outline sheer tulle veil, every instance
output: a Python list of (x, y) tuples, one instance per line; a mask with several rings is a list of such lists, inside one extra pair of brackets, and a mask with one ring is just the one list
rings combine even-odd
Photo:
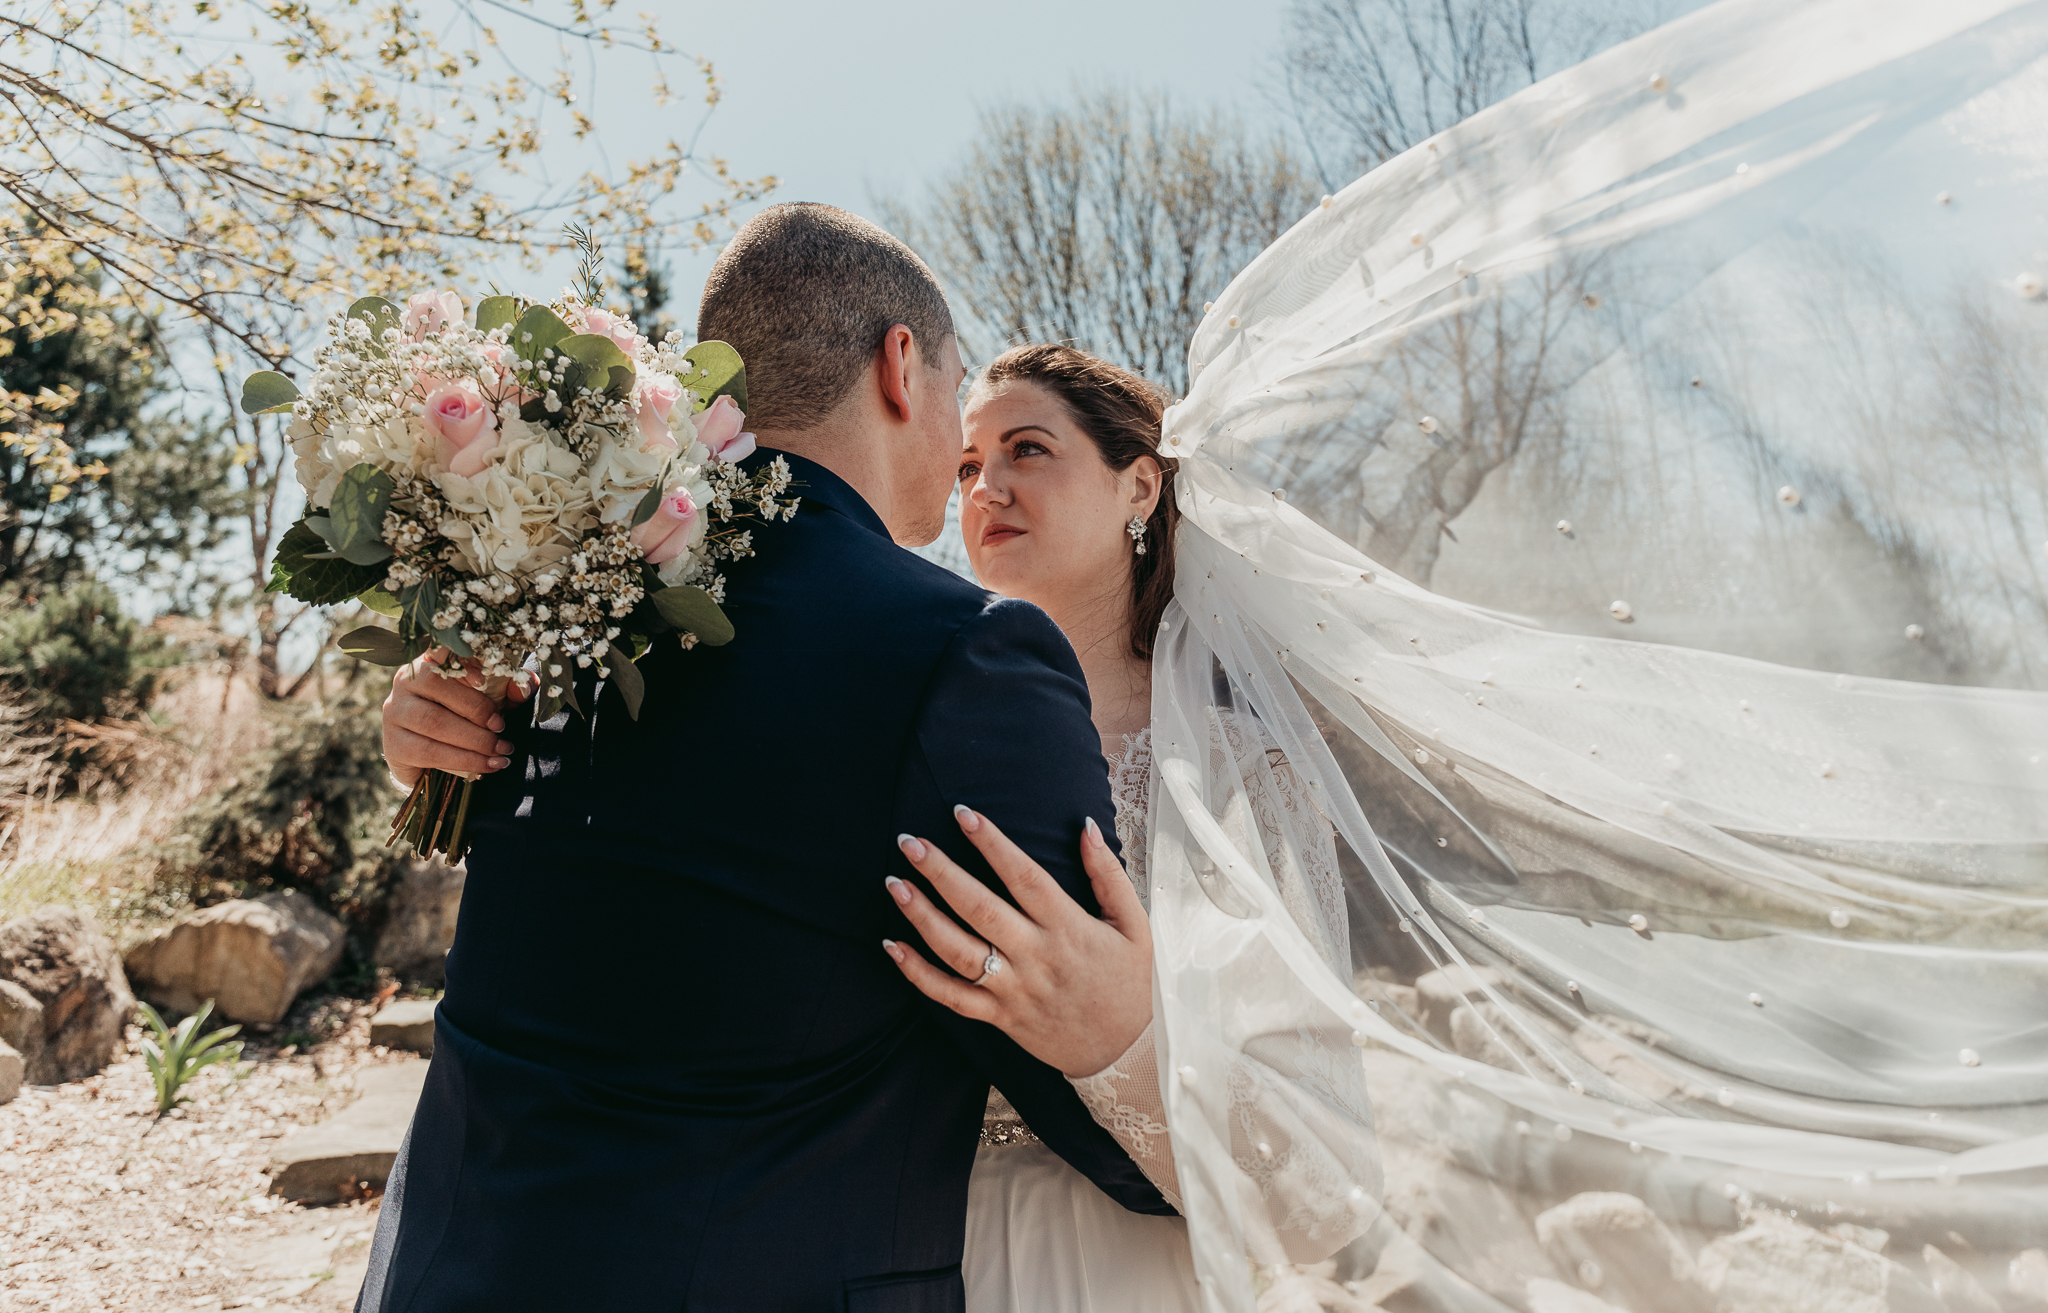
[[(1819, 1308), (1801, 1281), (1898, 1309), (2048, 1298), (2048, 716), (2048, 110), (2048, 3), (2007, 0), (1725, 0), (1532, 87), (1389, 162), (1314, 209), (1222, 293), (1191, 345), (1191, 391), (1166, 417), (1183, 516), (1177, 597), (1157, 645), (1149, 863), (1167, 1107), (1206, 1302), (1233, 1312), (1315, 1297), (1393, 1308)], [(1237, 1057), (1319, 1025), (1350, 1041), (1340, 1060), (1364, 1063), (1373, 1125), (1320, 1108), (1314, 1080), (1300, 1082), (1301, 1125), (1330, 1138), (1358, 1235), (1299, 1295), (1275, 1217), (1273, 1167), (1251, 1152), (1222, 1091)], [(1218, 718), (1233, 709), (1264, 724), (1339, 836), (1347, 962), (1285, 909), (1258, 846), (1230, 838), (1228, 772), (1211, 769)]]

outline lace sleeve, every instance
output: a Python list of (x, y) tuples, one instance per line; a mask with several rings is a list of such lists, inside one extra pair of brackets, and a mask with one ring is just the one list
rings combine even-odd
[(1069, 1079), (1093, 1118), (1111, 1133), (1145, 1175), (1177, 1210), (1181, 1203), (1158, 1070), (1154, 1032), (1149, 1025), (1128, 1051), (1103, 1071), (1091, 1076)]

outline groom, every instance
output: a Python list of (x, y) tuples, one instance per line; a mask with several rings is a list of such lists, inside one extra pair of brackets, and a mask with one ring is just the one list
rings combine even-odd
[(988, 1087), (999, 1087), (1048, 1146), (1135, 1212), (1171, 1211), (1057, 1073), (992, 1028), (960, 1018), (914, 992), (881, 950), (883, 938), (913, 938), (882, 886), (886, 875), (914, 876), (892, 841), (901, 831), (936, 838), (956, 861), (992, 879), (951, 818), (956, 802), (989, 814), (1081, 903), (1095, 908), (1077, 848), (1085, 816), (1113, 834), (1112, 805), (1080, 667), (1062, 634), (1036, 607), (991, 596), (894, 545), (936, 538), (963, 442), (956, 393), (963, 374), (947, 304), (926, 267), (900, 242), (845, 211), (804, 203), (771, 208), (742, 229), (711, 271), (698, 336), (733, 343), (745, 360), (761, 459), (785, 453), (804, 504), (792, 523), (754, 528), (757, 556), (729, 567), (725, 608), (739, 636), (718, 649), (661, 642), (641, 662), (648, 694), (637, 722), (585, 673), (576, 692), (590, 714), (538, 723), (510, 708), (501, 743), (481, 697), (450, 680), (400, 678), (386, 707), (386, 753), (402, 777), (433, 765), (486, 773), (472, 805), (469, 875), (426, 1087), (388, 1190), (359, 1311), (588, 1310), (713, 1313), (959, 1313), (966, 1190)]

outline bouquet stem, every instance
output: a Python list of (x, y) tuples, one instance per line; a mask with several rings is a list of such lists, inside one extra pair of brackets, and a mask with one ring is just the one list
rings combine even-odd
[[(450, 866), (463, 860), (467, 851), (465, 828), (475, 781), (438, 770), (427, 770), (421, 775), (397, 812), (387, 843), (395, 845), (402, 839), (420, 859), (431, 858), (438, 850)], [(449, 813), (453, 807), (452, 826)]]

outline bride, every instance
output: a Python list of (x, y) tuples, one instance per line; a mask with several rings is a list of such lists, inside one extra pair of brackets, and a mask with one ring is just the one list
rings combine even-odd
[[(907, 945), (885, 946), (915, 986), (964, 1015), (999, 1025), (1035, 1055), (1067, 1072), (1087, 1106), (1173, 1204), (1182, 1202), (1151, 1027), (1105, 1070), (1075, 1071), (1070, 1059), (1111, 1016), (1152, 1010), (1151, 931), (1143, 908), (1148, 817), (1155, 791), (1151, 725), (1153, 644), (1172, 598), (1178, 509), (1172, 495), (1174, 461), (1159, 451), (1164, 396), (1141, 378), (1065, 345), (1029, 345), (1011, 350), (987, 367), (967, 401), (960, 480), (961, 532), (977, 578), (995, 591), (1040, 605), (1069, 637), (1081, 662), (1109, 770), (1128, 882), (1099, 835), (1082, 842), (1105, 919), (1090, 919), (1002, 838), (993, 819), (962, 813), (962, 827), (1009, 882), (1021, 905), (1012, 909), (915, 836), (904, 836), (903, 851), (969, 924), (964, 930), (904, 881), (889, 886), (931, 950), (974, 986), (936, 970)], [(964, 1272), (969, 1313), (1176, 1313), (1201, 1307), (1185, 1221), (1126, 1213), (1033, 1137), (994, 1090), (971, 1182)], [(1233, 1116), (1228, 1169), (1243, 1173), (1248, 1202), (1272, 1217), (1266, 1261), (1319, 1261), (1359, 1234), (1367, 1216), (1355, 1201), (1378, 1193), (1364, 1080), (1349, 1043), (1350, 1024), (1313, 1001), (1269, 998), (1258, 1055), (1238, 1053), (1217, 1076)], [(1332, 832), (1281, 749), (1254, 717), (1225, 709), (1214, 725), (1211, 762), (1245, 804), (1226, 819), (1238, 844), (1257, 846), (1294, 924), (1336, 970), (1350, 962)]]

